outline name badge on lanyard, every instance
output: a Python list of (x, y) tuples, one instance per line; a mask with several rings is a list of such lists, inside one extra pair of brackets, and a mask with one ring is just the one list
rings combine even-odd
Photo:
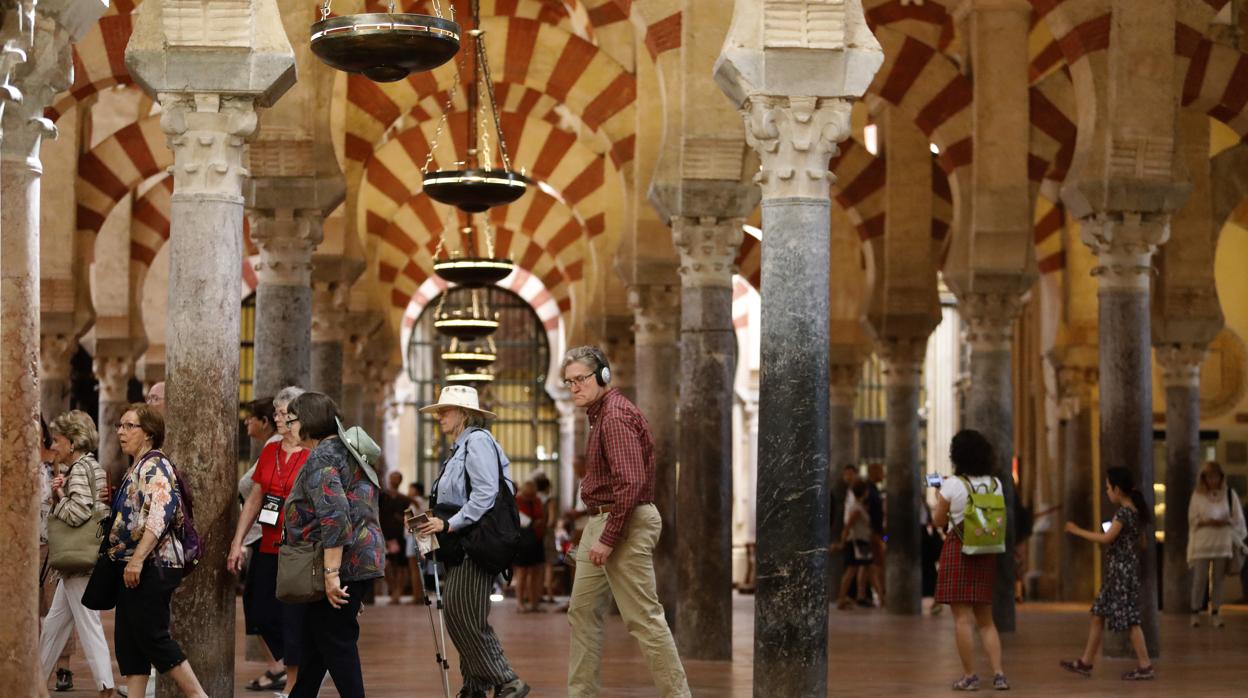
[(284, 499), (272, 494), (264, 494), (262, 504), (258, 519), (261, 524), (272, 526), (277, 525)]

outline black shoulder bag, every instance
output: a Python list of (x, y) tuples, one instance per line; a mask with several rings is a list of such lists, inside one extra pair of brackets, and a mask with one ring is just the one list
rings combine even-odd
[[(521, 538), (521, 529), (518, 510), (513, 493), (503, 472), (500, 452), (491, 435), (491, 441), (495, 448), (498, 467), (498, 489), (493, 505), (478, 521), (461, 531), (460, 541), (464, 553), (486, 572), (491, 575), (502, 574), (510, 582), (512, 565), (518, 551)], [(471, 497), (471, 481), (466, 472), (466, 498)], [(465, 442), (465, 459), (467, 456), (467, 442)]]

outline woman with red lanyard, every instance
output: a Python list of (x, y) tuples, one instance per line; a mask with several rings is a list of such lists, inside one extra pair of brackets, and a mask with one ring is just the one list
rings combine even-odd
[(253, 575), (250, 616), (259, 627), (261, 636), (275, 659), (283, 662), (287, 670), (276, 674), (266, 669), (264, 679), (255, 681), (255, 690), (277, 689), (294, 684), (299, 663), (300, 639), (304, 606), (300, 604), (284, 604), (276, 599), (276, 583), (278, 563), (278, 544), (281, 537), (283, 503), (310, 452), (302, 447), (296, 435), (289, 429), (287, 410), (289, 403), (305, 391), (294, 387), (286, 387), (273, 398), (276, 429), (281, 440), (265, 444), (251, 478), (255, 484), (244, 503), (231, 546), (227, 567), (235, 573), (241, 571), (244, 555), (244, 540), (248, 530), (258, 518), (261, 525), (262, 535), (258, 552), (251, 561), (249, 575)]

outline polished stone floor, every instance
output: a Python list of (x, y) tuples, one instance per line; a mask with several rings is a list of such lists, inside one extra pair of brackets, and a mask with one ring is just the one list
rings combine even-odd
[[(1186, 617), (1164, 616), (1162, 658), (1157, 662), (1158, 679), (1151, 683), (1125, 684), (1117, 677), (1131, 666), (1127, 660), (1102, 661), (1091, 680), (1062, 672), (1056, 664), (1060, 658), (1073, 657), (1081, 650), (1086, 634), (1087, 615), (1084, 605), (1031, 603), (1020, 607), (1018, 632), (1005, 638), (1005, 665), (1017, 696), (1132, 696), (1199, 697), (1248, 696), (1248, 606), (1227, 607), (1225, 628), (1189, 628)], [(958, 673), (950, 613), (919, 617), (894, 617), (877, 610), (831, 611), (830, 696), (945, 696)], [(433, 655), (428, 613), (423, 604), (368, 607), (362, 620), (362, 650), (368, 696), (439, 698), (442, 690)], [(512, 600), (497, 603), (491, 618), (515, 667), (534, 688), (532, 698), (564, 696), (568, 637), (566, 614), (517, 614)], [(751, 697), (753, 597), (740, 596), (734, 601), (737, 633), (733, 663), (685, 662), (695, 696)], [(603, 698), (626, 698), (655, 695), (639, 652), (618, 617), (609, 620)], [(261, 672), (262, 666), (244, 661), (240, 634), (236, 696), (263, 695), (242, 690), (247, 680)], [(89, 672), (80, 655), (70, 663), (81, 689), (60, 695), (88, 695)], [(111, 641), (111, 614), (105, 614), (106, 629)], [(338, 696), (328, 683), (322, 696)]]

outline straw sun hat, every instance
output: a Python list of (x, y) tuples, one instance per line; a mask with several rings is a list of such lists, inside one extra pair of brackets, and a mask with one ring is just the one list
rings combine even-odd
[(496, 418), (496, 414), (479, 407), (479, 403), (477, 390), (471, 387), (451, 385), (443, 388), (436, 403), (420, 408), (419, 412), (427, 414), (434, 413), (443, 408), (450, 407), (456, 407), (475, 412), (489, 418)]

